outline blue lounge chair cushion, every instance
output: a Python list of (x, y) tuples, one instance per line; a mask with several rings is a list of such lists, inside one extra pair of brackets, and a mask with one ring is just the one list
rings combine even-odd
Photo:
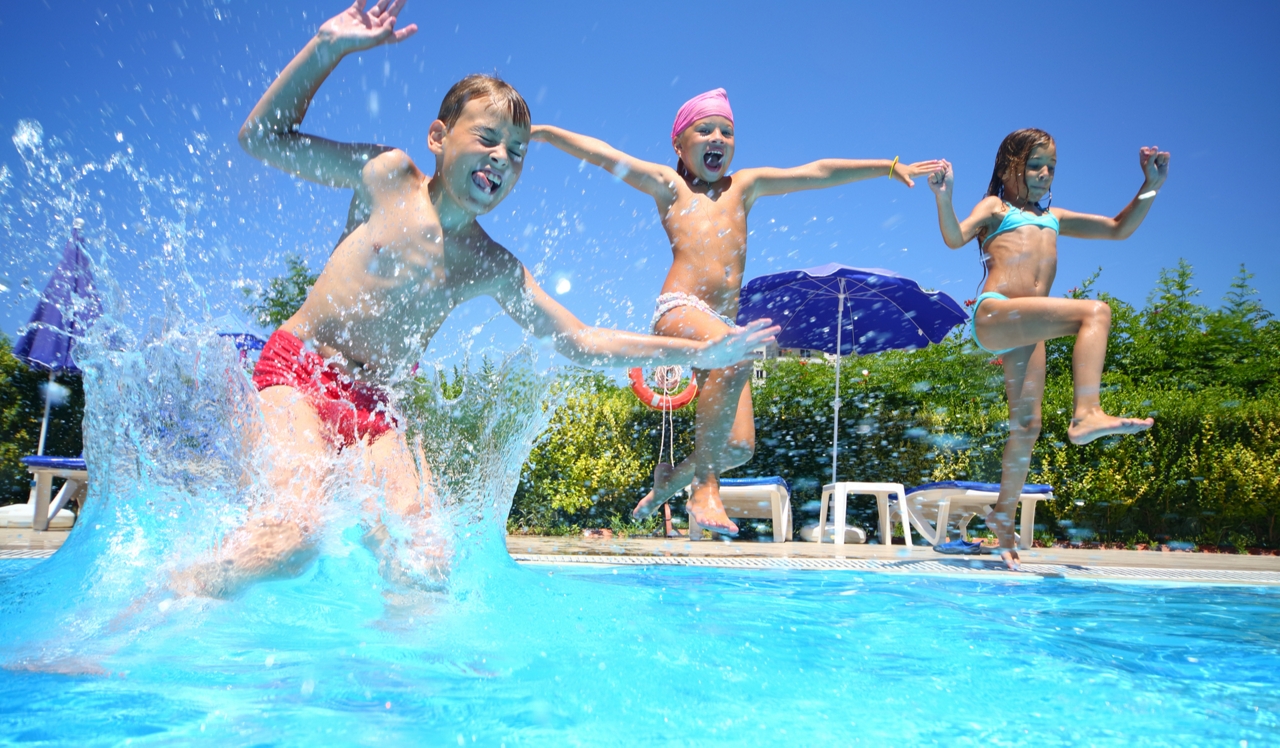
[(85, 459), (78, 457), (26, 456), (20, 460), (28, 466), (34, 468), (72, 470), (87, 470)]
[[(930, 483), (907, 489), (909, 494), (919, 491), (938, 489), (956, 489), (998, 493), (1000, 489), (999, 483), (986, 483), (967, 481), (943, 481)], [(1053, 492), (1053, 486), (1042, 484), (1024, 484), (1022, 494), (1048, 494)]]
[(789, 497), (791, 493), (789, 485), (783, 478), (776, 476), (771, 476), (767, 477), (731, 478), (722, 478), (718, 481), (721, 487), (734, 487), (781, 486), (786, 492)]

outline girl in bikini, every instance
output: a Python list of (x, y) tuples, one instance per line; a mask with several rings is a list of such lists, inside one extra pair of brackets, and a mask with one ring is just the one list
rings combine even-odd
[[(601, 141), (550, 126), (534, 125), (531, 137), (605, 169), (654, 198), (673, 251), (673, 263), (657, 301), (652, 330), (659, 335), (701, 340), (717, 337), (734, 327), (746, 259), (747, 217), (757, 198), (843, 184), (884, 175), (913, 187), (913, 178), (940, 169), (941, 161), (899, 164), (897, 159), (869, 160), (826, 159), (790, 169), (754, 168), (727, 174), (734, 154), (734, 119), (725, 90), (717, 89), (692, 98), (680, 108), (671, 132), (671, 142), (679, 160), (675, 168), (636, 159)], [(685, 486), (693, 484), (687, 511), (700, 525), (724, 534), (736, 534), (738, 528), (727, 516), (718, 494), (720, 472), (745, 463), (753, 455), (755, 439), (752, 405), (748, 383), (752, 366), (748, 363), (698, 373), (700, 397), (696, 418), (694, 452), (636, 506), (632, 514), (639, 519), (649, 515)]]
[(1136, 433), (1151, 428), (1154, 420), (1113, 417), (1102, 411), (1099, 394), (1111, 317), (1110, 308), (1102, 301), (1048, 297), (1056, 271), (1058, 235), (1095, 239), (1124, 239), (1131, 235), (1145, 218), (1168, 174), (1169, 154), (1151, 146), (1139, 149), (1144, 182), (1134, 199), (1114, 218), (1040, 206), (1040, 201), (1050, 198), (1056, 163), (1056, 146), (1050, 134), (1037, 129), (1022, 129), (1007, 136), (999, 148), (987, 195), (964, 221), (958, 221), (952, 203), (954, 175), (948, 162), (928, 179), (936, 199), (941, 230), (946, 244), (954, 250), (977, 238), (986, 278), (971, 312), (970, 330), (977, 346), (1002, 358), (1010, 417), (1008, 438), (1003, 455), (1001, 486), (991, 525), (999, 541), (999, 554), (1011, 570), (1020, 568), (1012, 522), (1015, 506), (1028, 472), (1031, 453), (1040, 431), (1045, 365), (1045, 340), (1076, 335), (1073, 357), (1074, 413), (1067, 435), (1073, 444), (1084, 444), (1108, 435)]

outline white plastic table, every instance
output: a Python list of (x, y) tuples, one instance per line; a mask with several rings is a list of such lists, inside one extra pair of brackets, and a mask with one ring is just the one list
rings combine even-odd
[[(881, 543), (888, 545), (892, 543), (891, 526), (890, 495), (896, 495), (900, 501), (906, 496), (902, 483), (872, 482), (838, 482), (823, 486), (820, 512), (818, 542), (822, 542), (823, 530), (826, 526), (829, 500), (833, 503), (834, 536), (833, 541), (837, 546), (844, 545), (847, 503), (848, 495), (872, 495), (876, 496), (879, 525), (879, 538)], [(903, 519), (903, 531), (907, 546), (912, 545), (909, 524), (904, 514)]]

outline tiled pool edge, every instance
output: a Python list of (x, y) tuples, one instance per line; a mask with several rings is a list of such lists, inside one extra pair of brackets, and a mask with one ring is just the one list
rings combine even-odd
[(1126, 567), (1024, 563), (1022, 574), (1005, 571), (995, 560), (908, 560), (661, 556), (605, 555), (568, 555), (513, 553), (512, 558), (521, 564), (635, 566), (653, 565), (715, 568), (804, 570), (844, 570), (902, 574), (1016, 578), (1038, 577), (1089, 580), (1280, 586), (1280, 572)]
[(0, 560), (31, 559), (43, 559), (52, 556), (56, 551), (56, 549), (21, 549), (17, 550), (9, 549), (0, 549)]
[[(1078, 565), (1074, 564), (1023, 564), (1024, 574), (1007, 572), (993, 560), (964, 559), (910, 560), (740, 557), (633, 555), (579, 555), (512, 553), (512, 558), (519, 563), (534, 565), (671, 566), (712, 568), (836, 571), (841, 570), (913, 575), (987, 577), (998, 577), (1007, 579), (1056, 578), (1077, 580), (1122, 581), (1149, 583), (1222, 584), (1264, 586), (1280, 586), (1280, 572)], [(51, 549), (32, 549), (14, 550), (2, 549), (0, 560), (45, 559), (56, 553)]]

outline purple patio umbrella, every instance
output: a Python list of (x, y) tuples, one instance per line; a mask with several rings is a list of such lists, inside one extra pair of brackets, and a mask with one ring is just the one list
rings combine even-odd
[(42, 456), (46, 437), (49, 418), (51, 390), (58, 372), (64, 371), (79, 372), (70, 354), (76, 339), (80, 338), (100, 313), (100, 302), (94, 287), (91, 265), (84, 251), (84, 239), (80, 231), (83, 225), (82, 219), (75, 219), (71, 236), (65, 246), (62, 260), (56, 268), (14, 350), (14, 355), (35, 370), (49, 371), (49, 384), (45, 391), (45, 407), (37, 454)]
[(842, 357), (853, 353), (865, 354), (895, 349), (920, 348), (941, 341), (953, 327), (967, 319), (963, 308), (946, 293), (922, 290), (916, 282), (885, 269), (851, 267), (833, 263), (813, 268), (778, 272), (752, 279), (740, 290), (739, 325), (766, 316), (782, 327), (776, 338), (779, 347), (815, 350), (836, 354), (836, 386), (834, 404), (832, 482), (836, 482), (840, 397), (840, 365)]

